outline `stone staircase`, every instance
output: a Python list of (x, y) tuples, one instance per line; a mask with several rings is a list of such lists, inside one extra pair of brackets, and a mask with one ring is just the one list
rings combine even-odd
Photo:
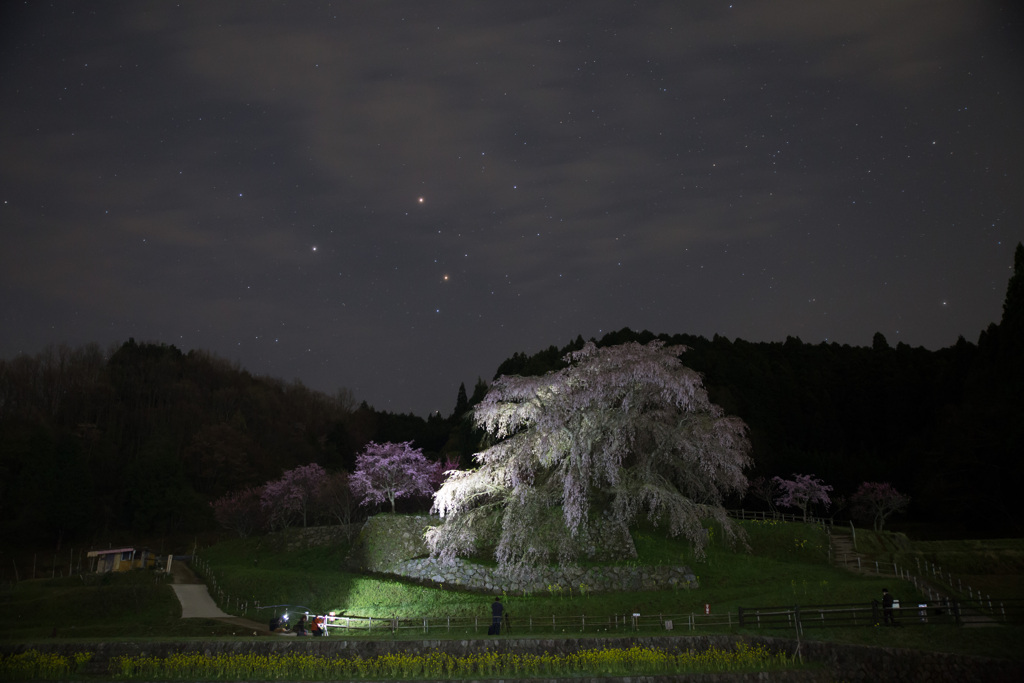
[(834, 530), (830, 535), (830, 558), (833, 565), (858, 573), (865, 574), (874, 573), (874, 564), (863, 554), (855, 550), (852, 535)]
[[(833, 529), (830, 535), (830, 560), (833, 565), (859, 574), (876, 576), (881, 575), (894, 576), (894, 569), (891, 564), (885, 563), (880, 564), (865, 554), (858, 552), (855, 548), (851, 534)], [(947, 601), (952, 599), (944, 587), (933, 584), (925, 579), (917, 578), (915, 582), (920, 588), (927, 589), (928, 593), (937, 597), (936, 601)], [(963, 614), (969, 618), (966, 625), (975, 627), (997, 625), (993, 619), (981, 615), (974, 611), (968, 611)]]
[(834, 566), (841, 567), (859, 574), (878, 576), (885, 575), (896, 576), (896, 568), (890, 563), (886, 561), (879, 562), (874, 558), (855, 549), (853, 538), (851, 534), (833, 529), (830, 535), (830, 554), (831, 562)]

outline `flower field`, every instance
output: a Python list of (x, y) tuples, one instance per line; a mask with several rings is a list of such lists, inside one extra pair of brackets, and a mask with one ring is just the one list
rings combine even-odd
[(111, 673), (119, 679), (138, 680), (232, 679), (239, 680), (438, 679), (492, 677), (540, 677), (590, 675), (619, 676), (742, 671), (777, 670), (793, 666), (784, 653), (771, 653), (765, 647), (740, 644), (732, 651), (712, 649), (701, 652), (669, 651), (643, 647), (592, 649), (569, 654), (529, 654), (485, 652), (466, 656), (454, 656), (439, 651), (426, 655), (388, 654), (370, 658), (342, 658), (303, 654), (272, 655), (230, 654), (207, 656), (200, 653), (179, 654), (164, 658), (144, 657), (118, 657), (111, 663)]
[[(346, 658), (304, 654), (267, 655), (182, 653), (164, 657), (116, 657), (111, 662), (109, 675), (118, 680), (300, 680), (455, 679), (503, 677), (623, 676), (779, 670), (795, 666), (784, 653), (774, 653), (762, 646), (750, 646), (740, 643), (732, 650), (713, 649), (697, 652), (643, 647), (588, 649), (569, 654), (482, 652), (465, 656), (436, 652), (425, 655), (395, 653), (366, 658), (358, 657)], [(81, 652), (69, 658), (30, 651), (0, 660), (0, 680), (48, 680), (73, 678), (91, 655)]]
[(84, 665), (92, 658), (92, 654), (87, 652), (80, 652), (70, 656), (64, 656), (52, 653), (41, 653), (32, 649), (22, 653), (0, 658), (0, 680), (20, 681), (25, 680), (51, 680), (67, 678), (79, 672)]

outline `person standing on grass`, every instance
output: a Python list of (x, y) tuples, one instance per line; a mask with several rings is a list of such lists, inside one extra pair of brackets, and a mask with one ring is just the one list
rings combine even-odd
[(492, 618), (491, 635), (500, 635), (500, 631), (504, 609), (499, 595), (491, 605), (492, 613)]
[(893, 615), (894, 600), (893, 596), (889, 593), (888, 589), (884, 588), (883, 587), (882, 592), (883, 621), (886, 626), (895, 626), (894, 613)]

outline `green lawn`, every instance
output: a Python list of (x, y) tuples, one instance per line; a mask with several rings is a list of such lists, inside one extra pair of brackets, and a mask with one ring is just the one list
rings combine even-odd
[(240, 630), (215, 621), (199, 620), (182, 620), (180, 605), (170, 586), (161, 575), (142, 570), (121, 574), (95, 575), (25, 581), (0, 588), (0, 640), (28, 640), (54, 637), (102, 639), (118, 637), (179, 637), (232, 635)]
[[(708, 605), (714, 618), (736, 614), (739, 607), (857, 603), (870, 603), (886, 587), (907, 604), (921, 599), (911, 584), (883, 577), (862, 576), (828, 565), (828, 537), (823, 528), (795, 523), (743, 522), (750, 548), (730, 547), (716, 530), (706, 558), (697, 562), (687, 542), (666, 537), (659, 529), (644, 528), (635, 534), (640, 564), (688, 564), (698, 577), (700, 588), (598, 595), (565, 590), (503, 597), (518, 636), (524, 635), (526, 623), (557, 625), (549, 631), (534, 631), (545, 637), (562, 634), (558, 624), (566, 624), (566, 635), (580, 635), (571, 626), (585, 614), (588, 629), (613, 615), (661, 615), (676, 621), (675, 634), (687, 635), (685, 615), (703, 615)], [(486, 625), (492, 597), (342, 571), (346, 548), (335, 547), (288, 551), (286, 533), (263, 537), (225, 540), (198, 550), (218, 589), (232, 598), (231, 613), (240, 600), (248, 606), (245, 616), (265, 624), (273, 610), (256, 610), (255, 605), (300, 604), (317, 613), (333, 610), (376, 619), (470, 619), (478, 616)], [(208, 620), (182, 620), (174, 592), (157, 574), (143, 571), (111, 576), (25, 581), (0, 589), (0, 639), (9, 640), (49, 638), (55, 628), (60, 638), (165, 637), (221, 637), (241, 634), (239, 628)], [(920, 558), (935, 557), (973, 575), (996, 596), (1019, 596), (1021, 541), (914, 543), (901, 536), (858, 531), (858, 548), (910, 566)], [(1006, 627), (979, 629), (932, 626), (900, 629), (856, 628), (806, 631), (806, 637), (879, 645), (1018, 657), (1024, 631)], [(732, 616), (730, 625), (702, 626), (697, 632), (738, 631)], [(423, 637), (414, 631), (397, 637)], [(765, 632), (789, 638), (791, 633)], [(445, 637), (431, 630), (430, 638)]]
[[(867, 581), (827, 565), (828, 538), (824, 530), (810, 525), (744, 522), (752, 552), (714, 541), (704, 561), (695, 561), (689, 544), (649, 528), (636, 534), (639, 564), (688, 564), (697, 575), (701, 587), (696, 590), (674, 590), (593, 595), (570, 589), (504, 597), (508, 610), (519, 618), (634, 613), (686, 614), (703, 611), (709, 602), (715, 611), (735, 611), (738, 606), (780, 605), (868, 601), (880, 594), (882, 583)], [(317, 611), (335, 610), (358, 616), (414, 618), (451, 616), (458, 617), (485, 614), (491, 597), (372, 577), (341, 571), (345, 548), (321, 548), (282, 554), (269, 548), (266, 538), (233, 539), (202, 550), (200, 554), (221, 588), (230, 595), (257, 598), (264, 604), (300, 604)]]

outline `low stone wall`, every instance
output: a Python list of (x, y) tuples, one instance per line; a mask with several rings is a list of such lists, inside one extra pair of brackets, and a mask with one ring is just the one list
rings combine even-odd
[(429, 553), (424, 540), (424, 532), (428, 527), (439, 523), (439, 519), (421, 515), (377, 515), (367, 519), (356, 537), (346, 561), (349, 566), (356, 570), (383, 573), (388, 573), (397, 562), (425, 556)]
[(542, 594), (546, 592), (562, 595), (585, 593), (603, 593), (617, 591), (642, 591), (698, 587), (697, 578), (687, 566), (675, 566), (632, 567), (626, 566), (572, 567), (545, 567), (529, 569), (528, 574), (518, 574), (501, 571), (497, 568), (469, 563), (458, 560), (447, 566), (432, 558), (399, 561), (388, 568), (388, 573), (423, 582), (494, 594)]
[(357, 537), (363, 526), (362, 524), (349, 524), (347, 525), (338, 525), (320, 526), (289, 529), (285, 532), (277, 532), (268, 535), (268, 540), (271, 544), (282, 543), (284, 551), (293, 551), (344, 544), (350, 542)]
[[(394, 653), (422, 655), (440, 651), (455, 656), (492, 652), (535, 653), (571, 653), (586, 649), (627, 648), (637, 645), (666, 650), (674, 649), (700, 651), (712, 648), (731, 651), (737, 642), (765, 646), (774, 652), (795, 653), (798, 643), (788, 639), (754, 636), (710, 635), (706, 636), (614, 638), (431, 640), (427, 641), (347, 640), (340, 638), (295, 638), (267, 637), (251, 640), (203, 640), (172, 642), (76, 642), (0, 643), (0, 656), (30, 650), (68, 655), (78, 652), (92, 652), (94, 656), (87, 673), (98, 675), (106, 674), (109, 661), (118, 656), (143, 656), (166, 657), (174, 653), (201, 652), (210, 655), (222, 653), (271, 655), (306, 654), (339, 657), (371, 657)], [(804, 640), (799, 646), (803, 660), (816, 666), (810, 669), (766, 674), (713, 674), (705, 676), (687, 676), (686, 680), (715, 681), (899, 681), (903, 683), (939, 683), (947, 681), (961, 683), (1016, 683), (1024, 679), (1024, 661), (968, 657), (959, 655), (872, 647)], [(680, 677), (660, 676), (616, 680), (673, 681)]]
[[(974, 657), (945, 653), (933, 653), (901, 649), (839, 644), (819, 641), (803, 641), (799, 648), (805, 661), (819, 663), (827, 667), (837, 679), (852, 681), (898, 681), (902, 683), (956, 682), (961, 683), (1015, 683), (1024, 680), (1024, 662)], [(792, 652), (794, 644), (790, 640), (789, 647)]]
[(408, 515), (378, 515), (367, 520), (354, 543), (347, 560), (348, 565), (354, 569), (392, 575), (420, 582), (491, 594), (542, 594), (546, 591), (560, 595), (622, 591), (655, 590), (698, 587), (696, 576), (685, 566), (634, 567), (630, 566), (566, 567), (546, 567), (531, 569), (526, 573), (514, 573), (461, 560), (445, 565), (429, 556), (423, 538), (425, 528), (441, 523), (437, 517)]

